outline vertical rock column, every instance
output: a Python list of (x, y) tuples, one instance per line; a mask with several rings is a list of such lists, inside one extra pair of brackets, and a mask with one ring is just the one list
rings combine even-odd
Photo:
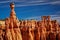
[[(14, 10), (14, 7), (15, 7), (14, 3), (12, 3), (10, 4), (10, 8), (11, 8), (11, 13), (10, 13), (9, 21), (7, 21), (5, 25), (6, 25), (6, 27), (9, 27), (7, 29), (9, 29), (9, 30), (6, 30), (6, 34), (7, 36), (6, 37), (9, 38), (9, 39), (6, 40), (22, 40), (21, 32), (19, 28), (20, 23), (19, 20), (17, 18)], [(12, 38), (10, 39), (10, 36), (11, 36)], [(9, 34), (12, 34), (9, 36)], [(7, 31), (8, 31), (8, 34)], [(9, 23), (8, 22), (9, 22)], [(7, 23), (8, 23), (8, 24)], [(7, 24), (7, 25), (6, 24)], [(9, 25), (9, 26), (8, 26)], [(9, 32), (10, 32), (10, 33)], [(8, 36), (9, 36), (9, 37)]]
[(6, 40), (13, 40), (12, 37), (11, 31), (10, 30), (9, 25), (10, 21), (9, 23), (9, 19), (8, 17), (5, 21), (5, 25), (6, 31), (5, 36)]

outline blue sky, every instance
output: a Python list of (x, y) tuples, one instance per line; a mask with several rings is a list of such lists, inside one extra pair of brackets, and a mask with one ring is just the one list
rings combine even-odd
[(46, 15), (50, 15), (52, 20), (56, 19), (57, 20), (59, 21), (60, 19), (60, 0), (0, 0), (0, 19), (4, 19), (8, 17), (9, 17), (10, 13), (10, 9), (9, 5), (12, 1), (13, 2), (15, 3), (15, 9), (16, 15), (18, 18), (19, 19), (26, 19), (24, 20), (29, 19), (35, 19), (40, 20), (41, 18), (41, 16)]

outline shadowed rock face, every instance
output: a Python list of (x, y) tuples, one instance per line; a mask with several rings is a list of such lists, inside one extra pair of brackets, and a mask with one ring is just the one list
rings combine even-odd
[(19, 21), (17, 17), (16, 16), (16, 12), (15, 14), (14, 7), (15, 7), (14, 3), (11, 3), (10, 6), (11, 9), (10, 16), (9, 18), (6, 18), (5, 23), (5, 27), (4, 31), (1, 27), (0, 30), (0, 40), (53, 40), (51, 39), (56, 40), (60, 40), (60, 28), (58, 23), (55, 19), (54, 21), (50, 19), (50, 16), (42, 16), (42, 20), (40, 21), (33, 20), (29, 20)]

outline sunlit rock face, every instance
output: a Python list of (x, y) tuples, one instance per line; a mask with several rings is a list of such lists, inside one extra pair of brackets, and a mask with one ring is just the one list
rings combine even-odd
[(11, 10), (10, 17), (6, 19), (8, 20), (5, 21), (6, 29), (6, 34), (7, 40), (22, 40), (21, 32), (19, 28), (20, 23), (19, 22), (19, 21), (16, 17), (16, 15), (14, 9), (14, 5), (15, 7), (14, 3), (11, 3), (10, 6)]
[(2, 37), (3, 33), (3, 32), (1, 28), (3, 26), (0, 26), (0, 40), (3, 40), (3, 35)]
[[(39, 20), (40, 21), (34, 20), (25, 20), (19, 21), (17, 17), (16, 16), (16, 12), (15, 14), (14, 7), (15, 7), (14, 3), (11, 3), (10, 6), (11, 10), (10, 15), (10, 17), (6, 18), (5, 22), (1, 25), (0, 26), (0, 40), (60, 40), (60, 26), (58, 22), (56, 21), (58, 20), (52, 20), (51, 21), (50, 16), (42, 16), (42, 20), (41, 21)], [(5, 26), (2, 26), (3, 25)], [(4, 27), (4, 28), (3, 29), (3, 27)]]

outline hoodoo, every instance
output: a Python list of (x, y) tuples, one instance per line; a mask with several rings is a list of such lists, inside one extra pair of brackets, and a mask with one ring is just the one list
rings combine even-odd
[(15, 14), (14, 7), (15, 7), (14, 3), (11, 3), (10, 6), (11, 10), (10, 15), (8, 18), (6, 18), (4, 25), (5, 25), (3, 30), (2, 26), (3, 28), (3, 26), (0, 25), (0, 40), (60, 40), (60, 26), (56, 20), (52, 20), (51, 21), (50, 16), (42, 16), (42, 20), (36, 21), (38, 20), (21, 20), (20, 22), (16, 16), (16, 12)]
[[(15, 7), (14, 3), (12, 3), (10, 4), (10, 8), (11, 8), (11, 13), (10, 13), (10, 17), (8, 18), (9, 20), (6, 20), (7, 22), (5, 22), (6, 23), (5, 25), (6, 25), (7, 28), (6, 29), (8, 28), (9, 29), (9, 32), (6, 32), (6, 35), (11, 34), (10, 37), (6, 36), (8, 40), (22, 40), (21, 31), (20, 32), (19, 25), (21, 25), (19, 24), (19, 20), (16, 18), (16, 14), (14, 10), (14, 7)], [(9, 39), (9, 38), (12, 37), (12, 39)], [(9, 23), (7, 24), (7, 22)], [(9, 25), (9, 27), (7, 25)], [(8, 30), (5, 30), (8, 31)], [(7, 25), (6, 24), (7, 24)]]

